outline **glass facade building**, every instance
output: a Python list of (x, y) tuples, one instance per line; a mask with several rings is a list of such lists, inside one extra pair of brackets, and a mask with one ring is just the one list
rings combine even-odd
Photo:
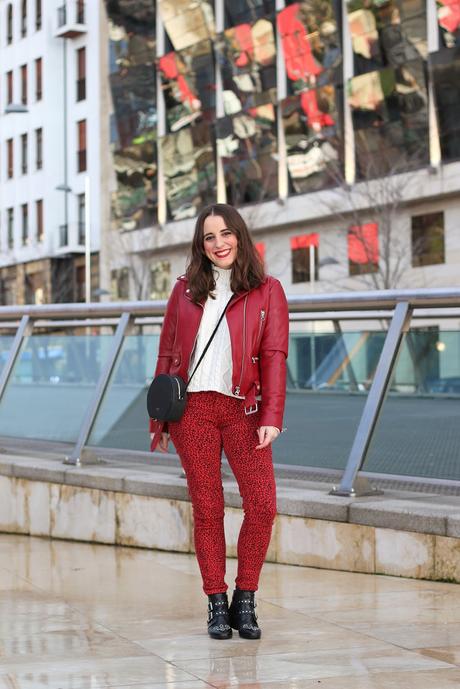
[(351, 182), (428, 166), (436, 138), (442, 163), (460, 159), (460, 0), (432, 0), (404, 0), (302, 0), (298, 2), (263, 0), (198, 0), (192, 4), (184, 0), (106, 0), (110, 41), (110, 83), (113, 102), (112, 143), (117, 184), (113, 195), (112, 215), (117, 227), (130, 230), (195, 216), (203, 206), (218, 199), (238, 206), (315, 191), (346, 181)]

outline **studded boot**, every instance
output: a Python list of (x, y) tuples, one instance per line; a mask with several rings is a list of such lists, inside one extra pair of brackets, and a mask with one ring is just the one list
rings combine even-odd
[(232, 637), (232, 629), (229, 623), (229, 614), (227, 594), (225, 593), (216, 593), (208, 596), (208, 633), (211, 638), (218, 639), (228, 639)]
[(261, 631), (257, 623), (257, 616), (255, 610), (256, 606), (255, 599), (255, 592), (235, 589), (229, 611), (230, 617), (230, 623), (232, 628), (238, 630), (240, 637), (248, 639), (259, 639), (261, 636)]

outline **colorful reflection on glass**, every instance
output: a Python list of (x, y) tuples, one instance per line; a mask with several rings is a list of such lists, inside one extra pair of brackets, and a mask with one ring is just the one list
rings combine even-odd
[(231, 117), (226, 117), (217, 121), (217, 142), (218, 150), (223, 162), (228, 203), (239, 205), (275, 198), (278, 194), (278, 177), (276, 119), (275, 107), (271, 102), (251, 109), (247, 112), (241, 112)]
[(354, 56), (354, 74), (360, 74), (376, 70), (386, 66), (398, 66), (414, 60), (427, 58), (427, 33), (426, 4), (424, 0), (359, 0), (348, 0), (348, 16)]
[(424, 64), (420, 61), (396, 69), (388, 68), (356, 77), (350, 80), (348, 97), (353, 119), (358, 176), (362, 178), (374, 177), (383, 174), (399, 172), (405, 169), (418, 167), (428, 162), (428, 114)]
[(227, 30), (220, 35), (216, 44), (217, 56), (220, 61), (223, 87), (224, 109), (226, 115), (233, 115), (243, 110), (256, 107), (269, 101), (276, 102), (276, 48), (273, 23), (267, 19), (260, 19), (253, 24), (242, 24)]
[(204, 40), (214, 38), (215, 34), (215, 28), (213, 8), (213, 3), (206, 0), (195, 0), (191, 2), (188, 0), (158, 0), (158, 8), (166, 31), (175, 50), (182, 50), (198, 43)]
[(336, 104), (336, 89), (331, 85), (314, 90), (306, 91), (299, 95), (290, 97), (282, 101), (282, 113), (287, 155), (287, 163), (292, 190), (296, 193), (303, 193), (336, 183), (340, 175), (342, 155), (341, 129)]
[(156, 221), (157, 197), (156, 129), (157, 123), (155, 61), (155, 19), (153, 3), (145, 1), (134, 4), (128, 0), (107, 3), (109, 22), (109, 52), (110, 82), (114, 113), (111, 130), (111, 137), (117, 186), (112, 198), (112, 217), (118, 227), (125, 230), (131, 230), (148, 226)]
[(340, 4), (334, 0), (327, 0), (319, 3), (314, 0), (305, 0), (301, 2), (291, 4), (277, 14), (277, 26), (281, 39), (287, 75), (292, 92), (297, 93), (306, 89), (331, 83), (342, 83), (342, 57), (340, 31)]
[(252, 24), (261, 18), (265, 18), (274, 15), (276, 5), (275, 0), (224, 0), (225, 16), (225, 27), (231, 27), (246, 23)]
[(182, 129), (161, 139), (160, 142), (164, 164), (164, 170), (169, 219), (178, 220), (195, 216), (203, 206), (216, 201), (216, 177), (215, 160), (213, 139), (214, 135), (212, 129), (205, 123), (200, 123)]
[(211, 41), (204, 41), (181, 51), (168, 53), (159, 59), (158, 65), (162, 78), (165, 101), (167, 123), (169, 131), (174, 132), (198, 119), (203, 119), (211, 124), (215, 118), (215, 73)]
[(437, 11), (439, 28), (441, 36), (441, 42), (445, 47), (452, 48), (460, 45), (460, 0), (437, 0)]

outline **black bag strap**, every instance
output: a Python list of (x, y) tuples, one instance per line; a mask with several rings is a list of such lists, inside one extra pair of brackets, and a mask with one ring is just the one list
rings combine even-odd
[(234, 295), (233, 294), (227, 303), (208, 341), (191, 375), (190, 376), (185, 388), (184, 392), (186, 392), (189, 385), (198, 367), (201, 363), (222, 321), (229, 305), (232, 300)]

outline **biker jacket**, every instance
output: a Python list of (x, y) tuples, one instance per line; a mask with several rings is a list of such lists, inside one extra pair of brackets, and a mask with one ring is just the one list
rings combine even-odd
[[(260, 426), (275, 426), (281, 430), (286, 394), (286, 360), (288, 352), (289, 330), (288, 306), (284, 291), (279, 281), (268, 275), (262, 284), (247, 292), (235, 294), (227, 308), (226, 315), (230, 336), (232, 353), (232, 394), (244, 398), (246, 414), (257, 411), (258, 405), (257, 399), (260, 395)], [(192, 300), (185, 276), (180, 276), (177, 281), (169, 299), (161, 332), (155, 376), (164, 373), (181, 376), (187, 382), (190, 360), (196, 341), (205, 303), (197, 304)], [(152, 452), (159, 442), (165, 423), (150, 419), (150, 432), (154, 434), (151, 445)]]

